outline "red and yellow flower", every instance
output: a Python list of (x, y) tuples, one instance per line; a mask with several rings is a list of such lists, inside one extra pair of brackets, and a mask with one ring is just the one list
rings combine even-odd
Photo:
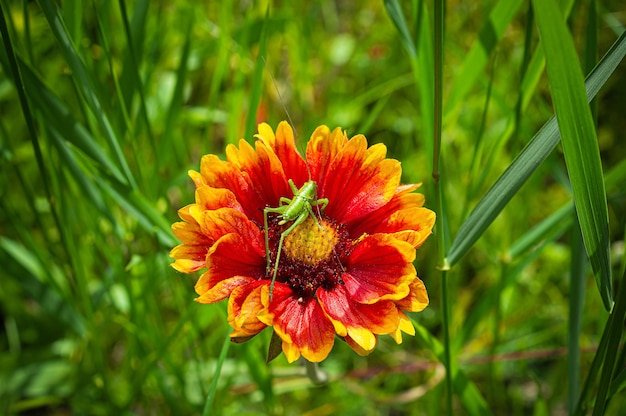
[[(332, 131), (326, 126), (319, 126), (313, 133), (307, 147), (305, 160), (297, 151), (292, 129), (286, 122), (281, 122), (275, 133), (268, 124), (260, 124), (254, 148), (242, 139), (238, 147), (230, 144), (226, 150), (226, 162), (211, 154), (202, 158), (200, 172), (188, 172), (196, 186), (195, 203), (178, 210), (181, 221), (171, 227), (182, 243), (171, 251), (174, 269), (188, 274), (205, 269), (195, 287), (199, 303), (214, 303), (228, 298), (228, 322), (234, 328), (231, 338), (245, 340), (271, 325), (282, 341), (282, 349), (290, 363), (302, 356), (310, 362), (320, 362), (328, 356), (337, 334), (358, 353), (364, 355), (375, 349), (379, 335), (388, 334), (398, 343), (402, 341), (401, 332), (414, 334), (414, 329), (405, 312), (422, 311), (428, 304), (427, 292), (414, 267), (415, 250), (430, 236), (436, 214), (423, 206), (424, 196), (413, 192), (419, 185), (400, 185), (401, 167), (399, 161), (386, 158), (386, 147), (380, 144), (369, 147), (363, 134), (350, 138), (339, 128)], [(294, 193), (289, 184), (290, 179), (299, 188), (309, 180), (316, 181), (318, 199), (326, 198), (329, 202), (323, 209), (313, 206), (316, 219), (310, 216), (285, 237), (279, 263), (275, 262), (280, 236), (293, 222), (280, 224), (280, 215), (268, 213), (268, 248), (265, 243), (264, 208), (281, 206), (281, 198), (294, 199)], [(277, 279), (270, 294), (270, 287), (275, 270)]]

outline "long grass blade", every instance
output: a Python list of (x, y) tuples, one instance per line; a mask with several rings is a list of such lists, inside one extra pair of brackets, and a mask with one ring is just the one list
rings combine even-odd
[(556, 114), (562, 139), (563, 150), (572, 188), (577, 213), (586, 250), (596, 277), (597, 286), (606, 309), (612, 309), (612, 294), (609, 243), (608, 211), (599, 150), (594, 124), (584, 90), (583, 74), (579, 66), (574, 64), (578, 59), (573, 42), (556, 3), (552, 0), (532, 1), (546, 57), (546, 66)]
[(244, 138), (252, 138), (257, 127), (257, 112), (261, 98), (263, 87), (263, 75), (265, 68), (265, 61), (264, 61), (267, 50), (267, 27), (270, 16), (270, 10), (268, 5), (266, 13), (261, 25), (259, 43), (259, 50), (257, 59), (255, 65), (250, 94), (247, 117), (246, 117)]
[(93, 82), (86, 67), (67, 32), (64, 22), (55, 3), (50, 1), (40, 1), (39, 3), (59, 45), (60, 49), (76, 80), (76, 84), (81, 92), (90, 109), (98, 121), (106, 139), (110, 147), (113, 151), (117, 159), (119, 165), (124, 174), (125, 178), (133, 188), (138, 187), (131, 172), (121, 148), (120, 140), (101, 105), (100, 101), (96, 93)]
[(522, 3), (522, 0), (500, 0), (493, 7), (491, 12), (480, 31), (478, 38), (467, 55), (461, 67), (456, 73), (450, 91), (450, 95), (446, 103), (446, 113), (454, 109), (465, 97), (469, 92), (476, 81), (482, 73), (489, 60), (491, 54)]
[(578, 224), (575, 222), (571, 228), (570, 243), (571, 250), (570, 271), (569, 314), (568, 345), (568, 409), (570, 415), (574, 414), (578, 400), (579, 394), (580, 364), (580, 344), (579, 342), (581, 333), (583, 308), (585, 292), (585, 278), (587, 269), (587, 265), (582, 238)]
[(599, 416), (605, 414), (606, 407), (610, 398), (608, 395), (610, 387), (615, 375), (615, 366), (619, 347), (624, 328), (623, 322), (626, 316), (626, 273), (623, 273), (619, 287), (615, 305), (605, 328), (605, 333), (607, 333), (607, 344), (600, 377), (600, 383), (596, 397), (593, 413), (594, 416)]
[(432, 141), (428, 139), (434, 136), (434, 112), (432, 104), (434, 97), (434, 75), (432, 63), (434, 61), (433, 42), (427, 6), (424, 1), (419, 1), (415, 4), (414, 17), (415, 36), (412, 35), (400, 3), (396, 0), (385, 0), (384, 5), (400, 37), (400, 41), (408, 54), (415, 83), (418, 89), (420, 110), (420, 123), (422, 127), (423, 143), (430, 160), (433, 160), (433, 148)]
[[(447, 261), (450, 266), (455, 265), (480, 237), (535, 170), (547, 157), (559, 142), (560, 138), (556, 117), (553, 116), (539, 131), (479, 202), (461, 226), (448, 252)], [(617, 67), (626, 54), (626, 34), (622, 34), (594, 69), (587, 79), (586, 86), (588, 100), (592, 100)]]
[(202, 415), (207, 416), (211, 415), (214, 400), (220, 378), (221, 370), (226, 359), (229, 348), (231, 344), (230, 335), (227, 335), (224, 340), (220, 354), (217, 361), (217, 364), (213, 378), (205, 401)]

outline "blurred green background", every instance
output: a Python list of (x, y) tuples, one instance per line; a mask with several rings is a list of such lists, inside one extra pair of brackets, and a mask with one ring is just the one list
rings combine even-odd
[[(229, 345), (225, 303), (204, 306), (193, 302), (196, 276), (181, 275), (170, 268), (169, 250), (177, 244), (169, 228), (179, 208), (193, 202), (193, 186), (186, 171), (198, 169), (202, 154), (224, 154), (225, 144), (252, 139), (259, 121), (275, 126), (290, 115), (302, 150), (316, 125), (342, 126), (350, 136), (363, 132), (371, 143), (385, 143), (390, 157), (402, 160), (404, 183), (422, 182), (428, 208), (436, 209), (433, 158), (434, 5), (430, 2), (360, 1), (263, 2), (37, 1), (0, 0), (3, 19), (0, 78), (0, 325), (0, 414), (167, 414), (388, 415), (455, 414), (568, 414), (594, 406), (601, 365), (616, 364), (607, 399), (609, 414), (618, 414), (626, 381), (623, 346), (612, 359), (597, 353), (608, 317), (580, 241), (565, 162), (560, 144), (544, 161), (480, 238), (446, 275), (445, 297), (451, 316), (442, 326), (442, 276), (436, 239), (449, 248), (474, 207), (555, 111), (534, 15), (528, 1), (446, 2), (443, 69), (440, 220), (444, 226), (417, 253), (416, 267), (430, 294), (431, 306), (414, 317), (419, 333), (398, 346), (387, 336), (369, 357), (360, 357), (338, 339), (329, 358), (321, 366), (333, 379), (327, 386), (313, 386), (299, 364), (288, 364), (283, 356), (266, 366), (269, 330), (245, 344)], [(622, 62), (607, 80), (592, 107), (606, 185), (613, 278), (619, 282), (626, 218), (626, 145), (626, 68)], [(585, 76), (625, 30), (626, 10), (622, 1), (560, 1)], [(447, 400), (443, 352), (446, 330), (455, 374), (451, 408)], [(619, 343), (622, 327), (612, 333)]]

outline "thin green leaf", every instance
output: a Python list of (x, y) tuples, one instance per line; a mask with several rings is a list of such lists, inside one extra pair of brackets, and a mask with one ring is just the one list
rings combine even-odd
[(27, 94), (37, 109), (41, 111), (45, 118), (46, 122), (50, 123), (66, 140), (74, 145), (97, 163), (100, 170), (107, 175), (111, 175), (122, 184), (126, 183), (126, 179), (113, 161), (107, 156), (107, 152), (98, 144), (86, 128), (74, 118), (72, 113), (52, 91), (41, 81), (30, 67), (22, 61), (18, 60)]
[(213, 402), (215, 395), (217, 391), (217, 387), (220, 377), (221, 370), (226, 359), (227, 354), (231, 343), (230, 338), (228, 334), (224, 340), (220, 354), (217, 361), (217, 365), (215, 371), (211, 384), (209, 388), (209, 392), (206, 398), (204, 406), (202, 415), (206, 416), (210, 415), (213, 407)]
[(484, 67), (488, 64), (489, 57), (519, 8), (522, 2), (521, 0), (500, 0), (493, 8), (487, 20), (481, 29), (478, 38), (467, 55), (460, 69), (455, 72), (455, 76), (450, 91), (450, 95), (446, 103), (446, 114), (453, 110), (457, 104), (461, 102), (469, 92), (475, 82), (483, 72)]
[(254, 71), (249, 99), (248, 112), (246, 119), (244, 138), (252, 138), (257, 127), (257, 112), (261, 98), (263, 83), (263, 73), (265, 69), (265, 57), (267, 49), (267, 27), (269, 19), (269, 14), (270, 10), (268, 5), (265, 17), (262, 21), (259, 43), (259, 50)]
[[(512, 164), (507, 169), (479, 202), (472, 212), (460, 227), (458, 233), (449, 250), (447, 260), (450, 266), (455, 265), (473, 245), (535, 170), (558, 144), (560, 137), (556, 119), (554, 115), (533, 138)], [(624, 33), (613, 45), (589, 76), (586, 83), (588, 101), (593, 99), (617, 67), (626, 54), (626, 33)]]
[(546, 57), (547, 73), (562, 140), (563, 150), (572, 188), (576, 209), (586, 250), (589, 257), (604, 306), (609, 311), (612, 307), (612, 293), (609, 245), (608, 211), (599, 150), (594, 124), (584, 91), (583, 75), (579, 65), (574, 44), (556, 3), (552, 0), (533, 0), (533, 5)]
[(143, 228), (150, 232), (154, 232), (162, 245), (168, 247), (175, 245), (177, 241), (171, 230), (171, 224), (167, 221), (163, 215), (159, 213), (153, 204), (149, 202), (140, 192), (128, 188), (114, 182), (110, 184), (104, 181), (99, 184), (117, 203), (133, 217), (134, 217)]
[(52, 273), (58, 270), (47, 261), (20, 244), (10, 239), (0, 236), (0, 249), (4, 250), (15, 264), (19, 264), (24, 271), (16, 281), (37, 303), (49, 316), (58, 318), (76, 333), (81, 336), (85, 336), (87, 332), (87, 324), (72, 302), (68, 302), (67, 295), (61, 292), (59, 287), (55, 283)]
[(568, 409), (570, 415), (574, 413), (578, 401), (579, 393), (579, 381), (581, 373), (580, 368), (580, 339), (581, 333), (583, 308), (585, 293), (585, 286), (587, 265), (584, 253), (582, 238), (578, 224), (576, 223), (571, 227), (570, 244), (571, 248), (570, 271), (570, 277), (569, 306), (568, 353), (567, 357), (568, 365)]
[(384, 3), (386, 10), (399, 33), (401, 42), (408, 53), (410, 58), (414, 59), (417, 58), (417, 50), (414, 43), (403, 12), (398, 0), (385, 0)]
[(573, 207), (572, 203), (567, 203), (558, 210), (525, 233), (511, 245), (506, 255), (507, 259), (516, 259), (528, 250), (544, 241), (549, 239), (555, 229), (564, 227), (569, 228), (572, 219)]
[(137, 186), (121, 148), (120, 141), (103, 109), (95, 90), (93, 82), (86, 67), (67, 32), (64, 22), (55, 3), (50, 1), (39, 1), (40, 6), (60, 47), (62, 53), (76, 80), (76, 84), (80, 90), (91, 111), (99, 122), (100, 126), (109, 145), (115, 155), (128, 183), (135, 189)]
[(427, 6), (423, 0), (416, 3), (414, 14), (414, 23), (416, 34), (414, 40), (398, 0), (385, 0), (384, 4), (389, 15), (400, 36), (401, 42), (409, 55), (414, 81), (418, 89), (420, 110), (420, 119), (419, 123), (422, 127), (423, 142), (430, 160), (433, 160), (433, 145), (430, 139), (434, 133), (434, 110), (432, 105), (434, 98), (434, 69), (432, 64), (434, 60), (433, 42)]
[(624, 327), (623, 323), (626, 316), (626, 273), (623, 273), (619, 287), (616, 302), (605, 328), (603, 338), (605, 334), (607, 339), (606, 350), (602, 364), (602, 371), (600, 377), (600, 383), (596, 397), (593, 413), (594, 416), (603, 415), (609, 400), (608, 394), (610, 386), (614, 376), (615, 365), (620, 342), (623, 333)]

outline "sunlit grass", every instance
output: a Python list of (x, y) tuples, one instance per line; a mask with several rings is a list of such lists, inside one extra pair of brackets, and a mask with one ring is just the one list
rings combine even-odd
[[(0, 261), (2, 333), (0, 340), (0, 413), (171, 414), (442, 414), (499, 414), (615, 412), (624, 405), (623, 300), (626, 156), (621, 140), (624, 129), (624, 7), (617, 1), (586, 2), (560, 1), (568, 18), (556, 33), (544, 34), (556, 24), (557, 5), (507, 0), (481, 3), (446, 1), (442, 56), (434, 46), (437, 13), (429, 2), (365, 2), (357, 6), (338, 1), (300, 5), (224, 2), (74, 1), (2, 2), (2, 34), (0, 90)], [(177, 242), (169, 229), (178, 209), (193, 201), (193, 185), (187, 175), (207, 152), (223, 156), (225, 144), (252, 138), (258, 120), (274, 125), (290, 116), (301, 148), (316, 125), (341, 126), (351, 135), (363, 132), (371, 143), (386, 143), (389, 156), (402, 161), (405, 183), (422, 182), (428, 208), (436, 209), (440, 228), (417, 253), (416, 267), (429, 292), (431, 305), (413, 317), (418, 333), (399, 346), (385, 336), (370, 357), (359, 357), (339, 339), (322, 368), (332, 376), (329, 385), (313, 387), (301, 367), (280, 357), (267, 366), (265, 359), (271, 333), (265, 331), (247, 343), (229, 345), (226, 303), (207, 306), (193, 302), (195, 278), (171, 270), (168, 252)], [(432, 175), (437, 128), (435, 97), (441, 100), (440, 188), (437, 193)], [(571, 138), (562, 149), (559, 133), (586, 131), (584, 148), (570, 150), (583, 139)], [(545, 62), (544, 51), (568, 57)], [(573, 44), (561, 51), (569, 26)], [(444, 322), (442, 295), (449, 304), (449, 318)], [(590, 112), (583, 102), (596, 96), (596, 107)], [(591, 216), (579, 214), (586, 201), (590, 201)], [(588, 262), (585, 246), (597, 248)], [(578, 106), (561, 112), (560, 102)], [(449, 355), (451, 378), (443, 369)], [(579, 78), (587, 75), (586, 96)], [(558, 131), (553, 101), (563, 130)], [(440, 74), (433, 63), (441, 55)], [(616, 302), (611, 319), (606, 309)], [(602, 65), (589, 73), (603, 55)], [(441, 91), (434, 87), (441, 75)]]

